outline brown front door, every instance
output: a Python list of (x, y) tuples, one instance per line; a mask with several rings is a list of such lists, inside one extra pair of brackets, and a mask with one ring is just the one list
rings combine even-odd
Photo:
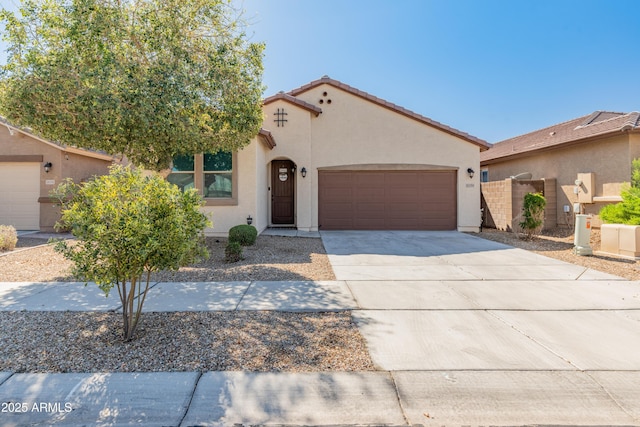
[(295, 177), (294, 166), (293, 162), (286, 160), (274, 160), (271, 167), (272, 173), (271, 195), (272, 197), (272, 224), (291, 225), (295, 224), (294, 215), (294, 205)]

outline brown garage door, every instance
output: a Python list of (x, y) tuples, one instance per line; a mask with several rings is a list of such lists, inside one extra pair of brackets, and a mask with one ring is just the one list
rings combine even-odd
[(319, 171), (319, 225), (321, 230), (451, 230), (457, 228), (456, 181), (456, 171)]

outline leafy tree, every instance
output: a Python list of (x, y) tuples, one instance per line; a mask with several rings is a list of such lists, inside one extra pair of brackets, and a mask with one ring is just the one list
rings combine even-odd
[(262, 122), (262, 44), (247, 42), (238, 15), (227, 0), (23, 0), (19, 15), (3, 10), (0, 15), (5, 25), (4, 39), (9, 43), (9, 56), (0, 76), (0, 113), (13, 123), (31, 128), (43, 137), (79, 147), (126, 155), (133, 163), (154, 170), (165, 169), (175, 155), (234, 150), (246, 145), (258, 132)]
[(546, 204), (546, 198), (540, 193), (529, 193), (524, 196), (523, 211), (523, 219), (519, 224), (520, 227), (526, 239), (530, 239), (541, 231), (544, 220), (544, 211)]
[(203, 230), (210, 223), (200, 211), (203, 201), (195, 190), (181, 192), (178, 187), (166, 181), (159, 175), (143, 176), (141, 172), (124, 166), (112, 166), (109, 175), (100, 176), (80, 186), (69, 179), (58, 186), (54, 194), (62, 206), (62, 216), (58, 226), (69, 228), (78, 241), (69, 243), (64, 241), (57, 242), (55, 249), (74, 262), (73, 274), (86, 282), (94, 282), (107, 294), (116, 286), (123, 308), (123, 337), (127, 342), (133, 338), (149, 287), (151, 272), (167, 269), (175, 270), (209, 254), (203, 244)]

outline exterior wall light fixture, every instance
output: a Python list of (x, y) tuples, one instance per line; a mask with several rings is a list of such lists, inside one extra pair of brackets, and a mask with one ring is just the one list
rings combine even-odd
[(305, 167), (302, 167), (301, 172), (302, 177), (305, 178), (307, 174), (307, 171)]
[(251, 225), (253, 220), (254, 219), (250, 216), (252, 215), (248, 215), (248, 216), (246, 220), (248, 225)]
[(50, 171), (52, 167), (52, 163), (50, 162), (48, 162), (43, 165), (45, 172), (45, 173), (49, 173), (49, 171)]
[(473, 177), (475, 173), (475, 172), (472, 168), (468, 168), (467, 171), (467, 175), (468, 173), (469, 178), (473, 178)]

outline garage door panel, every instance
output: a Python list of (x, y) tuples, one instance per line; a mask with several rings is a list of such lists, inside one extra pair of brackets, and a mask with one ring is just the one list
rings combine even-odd
[[(385, 229), (385, 219), (372, 219), (358, 218), (354, 223), (354, 228), (352, 229), (372, 230)], [(347, 229), (346, 227), (342, 229)]]
[(387, 192), (386, 199), (387, 203), (400, 203), (409, 201), (415, 203), (419, 203), (425, 198), (421, 194), (417, 189), (404, 189), (400, 188), (398, 189), (388, 189)]
[(333, 215), (329, 216), (338, 218), (342, 217), (344, 218), (351, 217), (352, 205), (351, 203), (332, 203), (325, 206), (325, 211)]
[(387, 174), (385, 178), (386, 183), (388, 188), (401, 188), (409, 186), (413, 187), (418, 188), (419, 184), (418, 178), (420, 174), (416, 172), (397, 172), (395, 173)]
[(385, 219), (387, 216), (383, 208), (380, 210), (358, 210), (357, 209), (355, 218), (358, 219)]
[[(455, 171), (319, 171), (319, 224), (322, 229), (366, 229), (417, 230), (448, 230), (455, 229), (457, 225), (457, 187)], [(337, 210), (335, 204), (338, 200), (344, 202)], [(343, 192), (337, 192), (338, 187)]]
[(362, 172), (357, 174), (353, 175), (353, 181), (358, 187), (363, 188), (369, 187), (378, 188), (384, 185), (385, 177), (384, 173), (380, 172)]
[(387, 212), (387, 216), (391, 219), (403, 219), (416, 218), (418, 219), (422, 216), (420, 215), (421, 211), (419, 205), (407, 203), (396, 205)]
[(40, 195), (40, 163), (0, 163), (0, 224), (11, 225), (20, 230), (35, 230), (39, 229), (40, 210), (38, 199)]
[(331, 198), (332, 201), (339, 202), (351, 203), (354, 197), (353, 190), (351, 189), (340, 189), (342, 188), (336, 189), (335, 188), (327, 191), (327, 195)]
[(374, 199), (383, 198), (385, 193), (384, 188), (359, 188), (355, 189), (353, 193), (356, 200), (366, 200), (366, 201)]

